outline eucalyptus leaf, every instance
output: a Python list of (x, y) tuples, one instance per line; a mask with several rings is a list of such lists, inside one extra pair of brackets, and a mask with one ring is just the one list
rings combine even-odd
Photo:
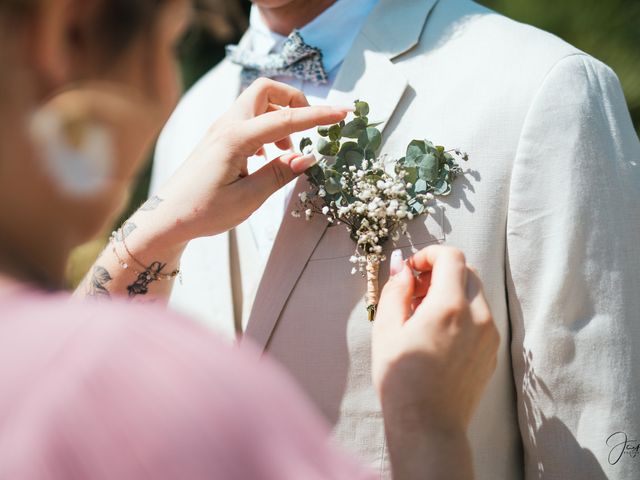
[(353, 142), (345, 142), (342, 146), (338, 154), (338, 159), (343, 161), (347, 167), (348, 166), (353, 165), (359, 167), (362, 161), (365, 157), (365, 154), (363, 150), (357, 143)]
[(358, 138), (367, 127), (367, 123), (361, 118), (356, 117), (356, 118), (346, 124), (342, 131), (342, 136), (348, 138)]
[(318, 139), (316, 148), (320, 154), (327, 156), (335, 156), (339, 149), (339, 145), (335, 142), (331, 142), (322, 137)]
[(408, 162), (415, 164), (418, 164), (417, 159), (426, 154), (427, 152), (427, 146), (425, 142), (421, 140), (414, 140), (407, 146), (406, 157)]
[(328, 136), (331, 141), (334, 142), (340, 139), (342, 135), (342, 129), (340, 125), (336, 124), (337, 125), (332, 125), (328, 130)]
[(329, 127), (327, 126), (322, 126), (317, 129), (319, 135), (323, 137), (328, 137), (329, 135)]
[(419, 174), (420, 178), (425, 180), (431, 183), (435, 181), (438, 177), (438, 160), (435, 155), (431, 154), (427, 154), (420, 157), (418, 165), (419, 165)]
[(441, 179), (436, 182), (434, 192), (432, 192), (436, 195), (448, 195), (451, 191), (451, 185), (447, 182)]
[(314, 165), (313, 167), (309, 168), (306, 172), (307, 177), (312, 184), (318, 187), (322, 186), (325, 182), (325, 177), (324, 172), (319, 165)]
[(326, 192), (331, 195), (335, 195), (341, 191), (341, 186), (339, 180), (336, 179), (336, 177), (332, 176), (326, 179), (325, 186)]
[(358, 138), (358, 145), (362, 148), (370, 152), (375, 156), (380, 148), (382, 141), (382, 137), (380, 131), (372, 127), (368, 127)]
[(306, 147), (308, 146), (312, 146), (313, 144), (312, 140), (310, 138), (306, 137), (305, 137), (301, 139), (300, 144), (300, 152), (303, 152)]
[(370, 109), (368, 103), (358, 100), (355, 103), (355, 115), (359, 117), (366, 117), (369, 113)]
[(405, 178), (407, 183), (410, 183), (415, 184), (415, 183), (418, 179), (418, 168), (414, 166), (407, 166), (406, 169), (407, 175)]
[(414, 213), (414, 214), (419, 215), (421, 215), (426, 209), (424, 205), (420, 202), (414, 199), (413, 199), (408, 202), (410, 207)]
[(417, 180), (416, 180), (414, 188), (415, 193), (418, 194), (423, 194), (427, 193), (428, 189), (428, 185), (426, 180), (425, 180), (421, 178)]

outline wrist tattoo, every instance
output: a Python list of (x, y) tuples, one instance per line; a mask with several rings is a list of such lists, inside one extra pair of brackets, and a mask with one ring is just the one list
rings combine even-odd
[(107, 269), (101, 266), (95, 266), (92, 271), (87, 295), (91, 297), (106, 298), (110, 298), (110, 293), (105, 285), (112, 281), (112, 278)]
[(163, 270), (167, 264), (155, 261), (142, 272), (138, 274), (136, 281), (127, 287), (129, 297), (134, 297), (138, 295), (146, 295), (149, 290), (149, 285), (153, 282), (158, 280)]
[(149, 199), (141, 206), (139, 210), (142, 211), (151, 211), (156, 209), (164, 200), (157, 196), (154, 196)]
[(123, 242), (137, 227), (137, 225), (131, 221), (127, 221), (120, 229), (115, 232), (114, 237), (115, 241), (119, 242)]

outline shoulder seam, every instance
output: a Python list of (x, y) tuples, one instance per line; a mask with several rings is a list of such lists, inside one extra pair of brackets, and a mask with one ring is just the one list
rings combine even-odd
[[(549, 69), (542, 78), (537, 88), (535, 93), (532, 97), (523, 121), (521, 129), (518, 136), (518, 144), (516, 145), (515, 152), (516, 158), (521, 147), (520, 146), (523, 132), (532, 109), (541, 91), (547, 80), (557, 67), (566, 60), (576, 57), (580, 57), (589, 58), (589, 55), (583, 52), (573, 52), (562, 57), (555, 62)], [(509, 185), (511, 184), (511, 176), (510, 174)]]

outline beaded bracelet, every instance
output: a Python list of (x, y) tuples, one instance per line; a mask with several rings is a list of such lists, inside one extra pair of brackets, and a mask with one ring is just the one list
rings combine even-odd
[(150, 272), (149, 269), (151, 267), (146, 266), (135, 257), (130, 251), (126, 244), (121, 228), (120, 230), (112, 232), (110, 239), (110, 244), (111, 242), (113, 252), (120, 265), (124, 270), (129, 269), (130, 265), (121, 258), (116, 249), (117, 238), (119, 237), (124, 248), (127, 254), (137, 265), (143, 269), (143, 272), (139, 272), (134, 268), (132, 268), (133, 273), (137, 275), (142, 275), (143, 273), (153, 277), (153, 280), (171, 280), (177, 277), (180, 273), (180, 268), (178, 268), (172, 272), (167, 274), (163, 274), (158, 271)]

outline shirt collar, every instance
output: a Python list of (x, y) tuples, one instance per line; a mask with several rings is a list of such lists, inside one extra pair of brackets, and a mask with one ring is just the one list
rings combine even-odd
[[(323, 63), (326, 71), (330, 72), (340, 65), (351, 48), (352, 44), (372, 9), (377, 4), (378, 0), (337, 0), (334, 4), (313, 20), (299, 30), (302, 37), (307, 44), (320, 49), (323, 54)], [(252, 37), (251, 42), (251, 48), (254, 53), (261, 55), (265, 55), (279, 49), (287, 38), (269, 30), (255, 4), (251, 9), (250, 24)]]

